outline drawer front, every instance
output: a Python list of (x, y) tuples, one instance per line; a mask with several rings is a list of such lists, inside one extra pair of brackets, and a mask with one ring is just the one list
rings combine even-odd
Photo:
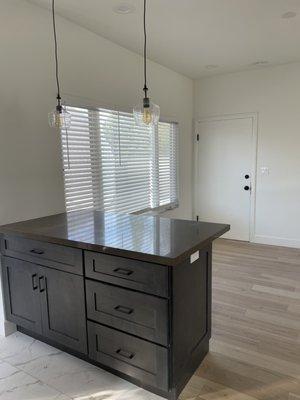
[(164, 297), (168, 297), (168, 267), (135, 260), (87, 251), (85, 251), (85, 265), (87, 277), (98, 280), (141, 291), (147, 293), (153, 294)]
[(168, 390), (168, 351), (167, 349), (112, 329), (88, 321), (89, 347), (89, 354), (90, 358), (100, 363), (123, 373), (137, 379), (144, 384), (150, 385), (164, 390)]
[(155, 297), (150, 295), (144, 294), (94, 281), (86, 280), (86, 288), (87, 312), (88, 318), (100, 323), (107, 325), (126, 332), (163, 345), (168, 345), (168, 300)]
[(64, 271), (76, 274), (83, 275), (82, 250), (64, 246), (43, 242), (12, 236), (5, 236), (3, 240), (2, 239), (1, 251), (4, 255), (20, 259), (43, 265)]

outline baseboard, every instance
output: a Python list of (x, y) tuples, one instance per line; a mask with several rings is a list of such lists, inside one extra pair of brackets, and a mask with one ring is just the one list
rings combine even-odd
[(2, 323), (0, 327), (0, 336), (5, 336), (5, 337), (9, 336), (15, 332), (17, 331), (17, 329), (16, 325), (8, 321), (1, 321)]
[(4, 332), (6, 337), (12, 334), (17, 331), (17, 328), (15, 324), (11, 322), (7, 321), (5, 321), (4, 324)]
[(294, 239), (288, 239), (279, 237), (267, 236), (259, 235), (255, 235), (253, 239), (254, 240), (250, 240), (255, 243), (271, 245), (287, 247), (296, 248), (300, 248), (300, 240)]

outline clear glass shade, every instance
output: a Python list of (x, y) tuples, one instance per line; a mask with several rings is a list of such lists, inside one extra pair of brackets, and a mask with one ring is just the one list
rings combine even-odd
[(149, 105), (149, 107), (144, 107), (143, 103), (139, 105), (135, 107), (134, 106), (133, 113), (136, 125), (141, 126), (146, 126), (157, 125), (159, 121), (160, 113), (160, 107), (152, 102), (150, 100)]
[(71, 114), (66, 111), (64, 107), (63, 107), (61, 111), (57, 110), (57, 108), (48, 114), (48, 119), (50, 127), (54, 128), (61, 129), (69, 128), (71, 124)]

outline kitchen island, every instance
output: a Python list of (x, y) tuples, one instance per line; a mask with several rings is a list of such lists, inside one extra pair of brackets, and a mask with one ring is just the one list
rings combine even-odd
[(176, 399), (209, 350), (209, 341), (211, 334), (211, 269), (212, 241), (229, 230), (229, 225), (171, 219), (153, 216), (105, 213), (98, 211), (85, 210), (59, 214), (0, 227), (2, 280), (6, 318), (17, 325), (18, 330), (90, 362), (165, 398)]

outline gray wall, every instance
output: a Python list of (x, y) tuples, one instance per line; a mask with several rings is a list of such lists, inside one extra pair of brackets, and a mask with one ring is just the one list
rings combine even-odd
[[(1, 122), (0, 141), (0, 224), (42, 216), (64, 211), (64, 198), (59, 134), (48, 127), (47, 116), (48, 112), (55, 107), (55, 91), (54, 68), (51, 16), (49, 12), (21, 0), (2, 0), (0, 18), (0, 47), (1, 51), (0, 74), (0, 118)], [(121, 107), (130, 110), (140, 100), (142, 83), (142, 61), (141, 57), (94, 34), (62, 18), (58, 18), (57, 22), (61, 67), (62, 88), (65, 95), (77, 102)], [(149, 61), (149, 83), (153, 100), (161, 106), (162, 116), (176, 119), (180, 125), (180, 207), (169, 214), (185, 218), (191, 218), (192, 163), (191, 154), (192, 144), (193, 82), (187, 78), (155, 63)]]

